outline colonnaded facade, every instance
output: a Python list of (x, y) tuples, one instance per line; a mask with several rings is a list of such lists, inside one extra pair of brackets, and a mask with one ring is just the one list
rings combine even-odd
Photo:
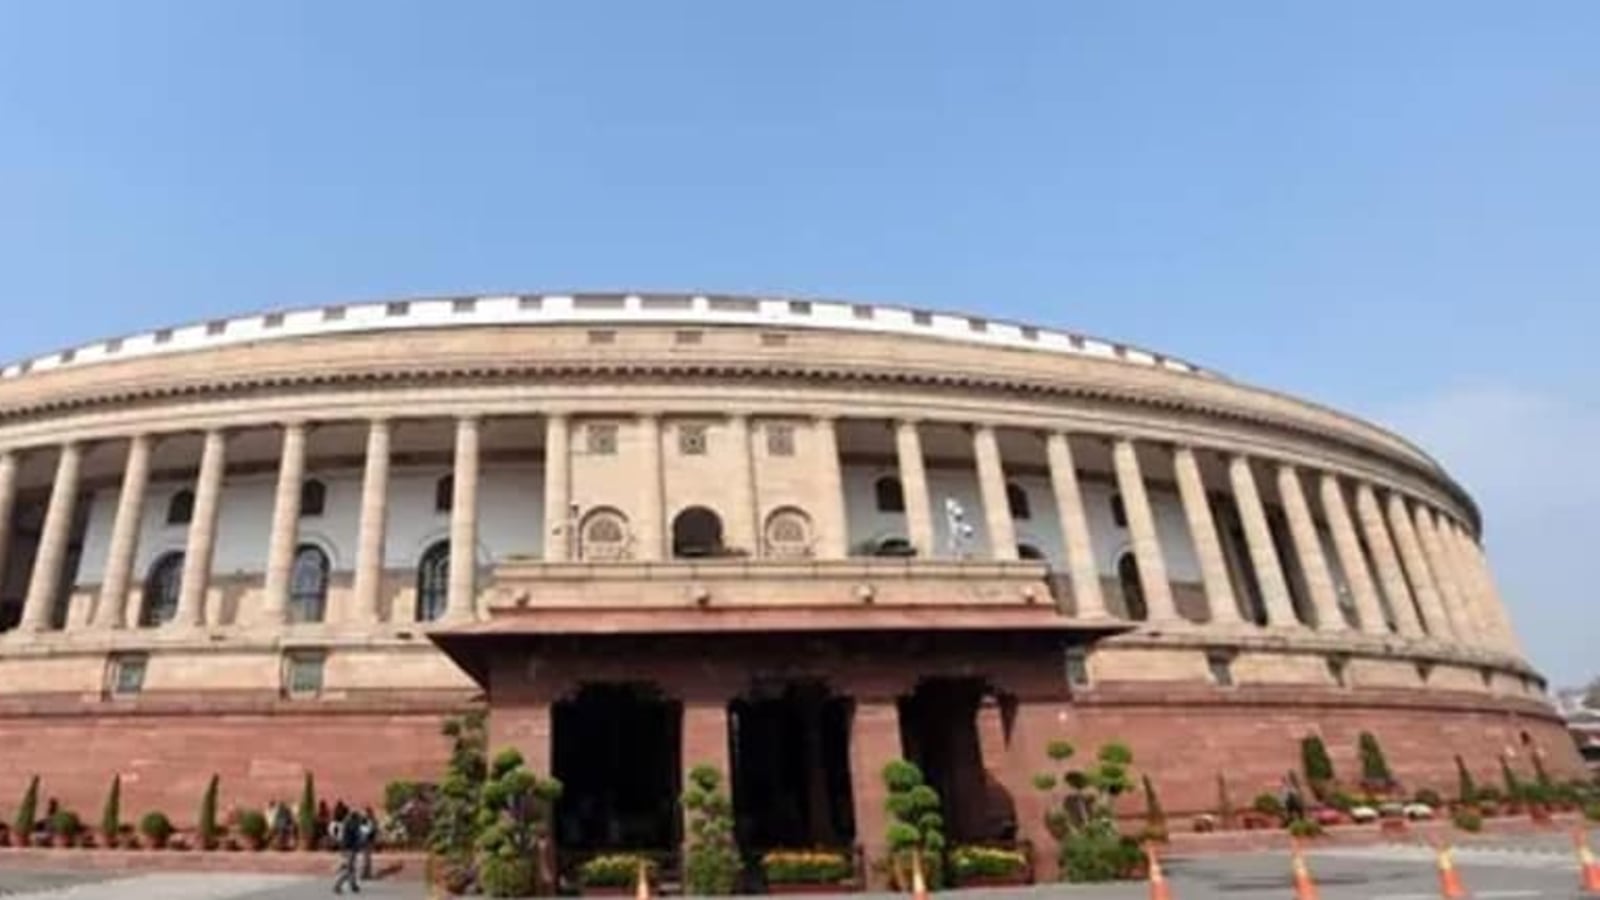
[(556, 838), (570, 848), (666, 847), (677, 841), (681, 772), (706, 761), (730, 773), (742, 846), (882, 844), (882, 764), (901, 754), (920, 762), (943, 793), (953, 839), (1041, 835), (1042, 802), (1029, 785), (1051, 739), (1127, 741), (1173, 811), (1210, 809), (1222, 773), (1243, 801), (1297, 765), (1300, 738), (1319, 733), (1352, 779), (1359, 731), (1377, 734), (1400, 778), (1413, 786), (1453, 784), (1455, 754), (1490, 779), (1501, 759), (1577, 774), (1581, 764), (1518, 644), (1483, 551), (1475, 504), (1430, 457), (1401, 438), (1355, 418), (1147, 351), (1047, 328), (905, 308), (808, 300), (676, 295), (506, 295), (372, 303), (238, 317), (106, 341), (10, 365), (0, 381), (0, 797), (40, 774), (46, 795), (92, 814), (113, 772), (123, 776), (125, 810), (164, 809), (182, 821), (215, 771), (236, 803), (293, 798), (307, 769), (327, 796), (376, 803), (386, 780), (436, 776), (446, 757), (441, 718), (486, 704), (494, 745), (515, 747), (566, 784)]

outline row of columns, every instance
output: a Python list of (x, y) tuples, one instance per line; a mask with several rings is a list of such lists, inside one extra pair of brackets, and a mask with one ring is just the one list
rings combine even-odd
[[(1376, 635), (1388, 631), (1379, 591), (1387, 599), (1399, 634), (1516, 647), (1479, 546), (1453, 519), (1391, 491), (1382, 506), (1371, 483), (1355, 483), (1353, 516), (1338, 476), (1328, 471), (1319, 475), (1319, 495), (1339, 568), (1344, 573), (1362, 630)], [(1180, 620), (1135, 440), (1117, 436), (1111, 440), (1112, 465), (1151, 622), (1170, 623)], [(1067, 433), (1052, 430), (1043, 436), (1066, 564), (1080, 617), (1107, 615), (1071, 442)], [(481, 420), (473, 415), (456, 418), (447, 620), (474, 616)], [(282, 624), (286, 616), (306, 462), (307, 423), (284, 424), (261, 606), (262, 624)], [(379, 619), (392, 426), (381, 418), (368, 424), (351, 619), (375, 622)], [(227, 450), (225, 431), (205, 432), (175, 625), (203, 626)], [(61, 583), (84, 447), (75, 441), (61, 447), (21, 623), (25, 631), (45, 630)], [(94, 625), (110, 629), (126, 627), (126, 605), (155, 436), (131, 437)], [(1177, 487), (1213, 622), (1230, 626), (1243, 623), (1194, 448), (1180, 445), (1171, 450)], [(1227, 458), (1228, 479), (1270, 626), (1296, 624), (1288, 583), (1249, 458), (1235, 453)], [(1333, 577), (1296, 466), (1277, 462), (1275, 482), (1319, 631), (1345, 631)], [(545, 517), (546, 559), (565, 560), (576, 554), (571, 487), (571, 419), (560, 413), (546, 416)], [(817, 552), (822, 559), (847, 556), (847, 529), (836, 420), (824, 417), (815, 422)], [(640, 416), (640, 485), (636, 556), (647, 561), (669, 558), (659, 416)], [(983, 423), (972, 427), (972, 449), (992, 558), (1016, 560), (1016, 541), (996, 428)], [(924, 556), (935, 550), (933, 517), (919, 424), (905, 419), (893, 426), (909, 541)], [(747, 416), (734, 415), (730, 432), (743, 452), (730, 474), (735, 498), (728, 524), (735, 545), (760, 546), (752, 432)], [(0, 555), (4, 550), (16, 489), (17, 455), (0, 452)]]

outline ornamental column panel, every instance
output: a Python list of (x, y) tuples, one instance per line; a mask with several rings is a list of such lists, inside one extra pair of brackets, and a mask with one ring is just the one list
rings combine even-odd
[(1231, 455), (1228, 464), (1229, 475), (1246, 540), (1251, 564), (1262, 593), (1270, 626), (1292, 627), (1298, 623), (1289, 594), (1287, 584), (1248, 458), (1241, 455)]
[(543, 558), (547, 561), (566, 561), (572, 558), (575, 536), (572, 532), (578, 527), (571, 509), (571, 442), (569, 417), (564, 413), (550, 413), (546, 418), (544, 485), (544, 515)]
[(636, 532), (638, 541), (638, 558), (645, 561), (657, 561), (670, 557), (666, 537), (664, 488), (662, 464), (662, 430), (659, 416), (648, 412), (639, 416), (638, 421), (640, 448), (640, 482), (641, 488), (639, 520)]
[(1387, 502), (1387, 513), (1401, 561), (1412, 587), (1430, 636), (1439, 640), (1446, 640), (1452, 636), (1443, 612), (1439, 595), (1404, 500), (1398, 493), (1390, 493)]
[(82, 450), (76, 442), (62, 445), (39, 541), (39, 547), (29, 581), (20, 625), (23, 632), (41, 632), (50, 628), (52, 608), (58, 597), (77, 496)]
[(1062, 529), (1063, 543), (1077, 615), (1083, 618), (1101, 618), (1109, 615), (1106, 608), (1069, 437), (1062, 432), (1051, 432), (1046, 437), (1046, 451), (1058, 516)]
[(281, 451), (267, 556), (261, 612), (261, 622), (278, 626), (286, 621), (290, 578), (298, 535), (301, 496), (305, 467), (306, 427), (302, 422), (290, 422), (282, 428)]
[(1134, 443), (1131, 439), (1118, 437), (1113, 442), (1113, 460), (1118, 488), (1121, 495), (1150, 620), (1154, 622), (1175, 622), (1180, 620), (1172, 594), (1154, 517), (1145, 487)]
[(1244, 623), (1233, 591), (1220, 541), (1194, 450), (1187, 446), (1177, 446), (1174, 451), (1174, 470), (1183, 508), (1201, 572), (1212, 624), (1236, 626)]
[(1324, 513), (1328, 520), (1336, 555), (1353, 597), (1362, 631), (1369, 634), (1379, 635), (1388, 633), (1386, 622), (1373, 580), (1362, 551), (1338, 477), (1331, 472), (1324, 472), (1320, 479), (1320, 492)]
[(100, 589), (95, 626), (106, 629), (120, 629), (126, 626), (126, 600), (142, 522), (142, 514), (149, 477), (151, 441), (147, 435), (135, 435), (130, 441), (107, 553), (106, 566)]
[(996, 433), (992, 426), (981, 424), (973, 428), (973, 446), (981, 498), (990, 548), (990, 558), (999, 561), (1013, 561), (1018, 559), (1016, 538), (1007, 496), (1005, 478)]
[(387, 420), (377, 419), (369, 423), (362, 488), (356, 566), (353, 590), (353, 619), (360, 622), (375, 623), (382, 620), (382, 589), (386, 542), (387, 502), (391, 456), (391, 425)]
[(195, 492), (195, 498), (184, 557), (177, 612), (170, 624), (175, 628), (204, 626), (206, 622), (206, 601), (214, 554), (216, 527), (226, 463), (226, 435), (218, 429), (205, 432), (200, 466)]
[(729, 514), (729, 529), (730, 545), (744, 550), (752, 559), (764, 555), (760, 536), (760, 519), (757, 507), (749, 415), (738, 413), (729, 416), (729, 440), (733, 448), (732, 499)]
[(936, 556), (931, 505), (918, 423), (909, 419), (895, 422), (897, 465), (904, 500), (909, 540), (919, 556), (926, 557)]
[(481, 422), (477, 417), (464, 416), (457, 419), (455, 437), (453, 487), (450, 522), (450, 550), (446, 618), (454, 622), (474, 618), (476, 602), (477, 532)]
[(1381, 583), (1395, 619), (1398, 632), (1403, 636), (1415, 638), (1424, 636), (1409, 586), (1401, 567), (1396, 550), (1373, 489), (1369, 483), (1357, 482), (1355, 498), (1358, 516)]
[(821, 559), (841, 559), (848, 556), (848, 522), (844, 502), (842, 473), (838, 447), (836, 421), (831, 417), (820, 417), (814, 423), (818, 498), (818, 517), (817, 552)]
[(1445, 551), (1436, 528), (1432, 511), (1418, 503), (1412, 511), (1415, 528), (1426, 560), (1435, 579), (1444, 617), (1459, 642), (1470, 643), (1472, 633), (1461, 589), (1456, 580), (1452, 561)]
[(15, 507), (18, 458), (13, 450), (0, 451), (0, 574), (5, 573), (12, 533), (12, 519)]
[(1319, 631), (1338, 632), (1347, 630), (1347, 624), (1340, 609), (1334, 584), (1314, 521), (1304, 494), (1303, 487), (1298, 471), (1294, 466), (1286, 463), (1278, 465), (1277, 483), (1291, 535), (1317, 619), (1316, 627)]

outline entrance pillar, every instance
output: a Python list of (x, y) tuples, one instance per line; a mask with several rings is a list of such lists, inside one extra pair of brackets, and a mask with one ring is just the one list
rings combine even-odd
[(488, 725), (490, 758), (501, 749), (513, 747), (522, 754), (527, 769), (542, 780), (553, 776), (553, 742), (552, 705), (546, 697), (517, 698), (515, 703), (502, 706), (496, 705), (489, 716)]
[(857, 697), (850, 734), (850, 768), (856, 840), (863, 850), (868, 886), (874, 888), (886, 887), (883, 876), (874, 871), (874, 863), (886, 858), (887, 791), (881, 776), (886, 764), (902, 755), (897, 706), (894, 697)]
[(685, 700), (683, 706), (681, 764), (683, 768), (683, 787), (688, 788), (688, 772), (699, 765), (708, 765), (718, 770), (722, 776), (721, 788), (731, 796), (731, 770), (729, 752), (728, 708), (726, 700), (705, 698)]

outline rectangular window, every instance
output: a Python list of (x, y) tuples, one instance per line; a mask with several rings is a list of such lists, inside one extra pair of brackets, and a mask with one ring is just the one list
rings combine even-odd
[(585, 427), (585, 440), (587, 452), (592, 455), (615, 455), (617, 451), (617, 436), (618, 426), (610, 423), (591, 423)]
[(1233, 654), (1221, 652), (1209, 652), (1207, 656), (1207, 664), (1213, 683), (1218, 686), (1229, 687), (1234, 685), (1233, 673), (1231, 667), (1234, 659)]
[(324, 321), (341, 321), (345, 319), (346, 311), (343, 306), (326, 307), (323, 311), (323, 317)]
[(693, 456), (705, 455), (707, 450), (707, 426), (698, 424), (683, 424), (678, 427), (678, 440), (680, 455)]
[(615, 331), (609, 330), (592, 330), (588, 332), (588, 343), (592, 345), (607, 345), (614, 344), (616, 335)]
[(786, 346), (788, 339), (788, 335), (783, 333), (773, 332), (766, 332), (761, 335), (761, 345), (769, 347), (777, 347)]
[(812, 302), (795, 300), (796, 301), (789, 301), (788, 307), (791, 314), (800, 315), (810, 315), (812, 312)]
[(785, 423), (770, 423), (765, 428), (767, 451), (769, 456), (782, 457), (792, 457), (795, 452), (795, 431), (793, 425)]
[(681, 330), (674, 333), (674, 342), (679, 345), (698, 345), (702, 342), (703, 332), (696, 330)]
[(317, 651), (295, 651), (285, 655), (284, 678), (284, 687), (286, 695), (293, 697), (315, 697), (321, 694), (324, 683), (324, 666), (326, 657), (324, 653)]
[(223, 335), (226, 330), (229, 323), (225, 320), (214, 320), (206, 323), (206, 334), (210, 336)]
[(931, 312), (920, 310), (915, 310), (912, 314), (913, 324), (921, 326), (931, 326), (933, 323), (933, 317)]
[(873, 307), (866, 305), (853, 305), (852, 310), (853, 318), (864, 320), (869, 320), (874, 318), (874, 311)]
[(268, 313), (263, 320), (263, 327), (266, 329), (272, 329), (282, 327), (286, 316), (282, 313)]
[(113, 697), (123, 697), (139, 695), (142, 691), (147, 665), (147, 656), (143, 654), (114, 654), (109, 660), (107, 680), (107, 693)]
[(402, 317), (408, 315), (410, 302), (402, 301), (390, 302), (386, 304), (386, 315), (390, 317)]
[(1071, 647), (1066, 650), (1065, 663), (1066, 678), (1070, 686), (1078, 687), (1087, 686), (1090, 682), (1089, 670), (1087, 663), (1087, 651), (1081, 647)]
[(475, 312), (477, 303), (476, 298), (457, 298), (452, 301), (452, 312), (457, 313), (466, 313)]
[(542, 310), (543, 296), (521, 296), (518, 300), (518, 305), (520, 310)]
[(159, 344), (166, 344), (172, 340), (173, 334), (172, 329), (162, 329), (154, 332), (154, 343)]

